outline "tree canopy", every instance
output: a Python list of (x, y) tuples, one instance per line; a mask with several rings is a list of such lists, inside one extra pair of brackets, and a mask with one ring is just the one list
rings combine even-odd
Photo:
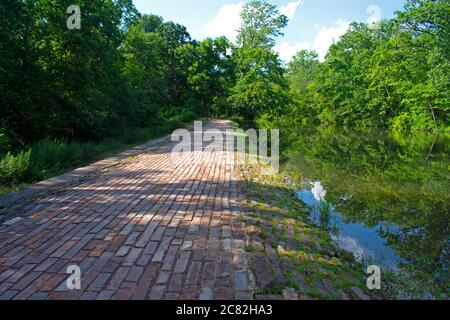
[(301, 53), (288, 65), (287, 76), (290, 80), (292, 91), (301, 95), (297, 106), (289, 116), (298, 118), (300, 123), (312, 123), (329, 125), (348, 126), (361, 128), (374, 127), (388, 127), (400, 130), (419, 129), (433, 130), (449, 128), (450, 85), (449, 36), (450, 2), (445, 0), (414, 0), (406, 2), (404, 11), (398, 12), (396, 18), (373, 25), (362, 23), (353, 23), (347, 33), (330, 48), (324, 62), (320, 63), (314, 62), (306, 64), (308, 52)]
[(285, 66), (274, 49), (274, 44), (289, 21), (273, 4), (263, 0), (254, 0), (245, 4), (242, 14), (242, 21), (236, 45), (223, 37), (201, 41), (193, 40), (185, 27), (154, 15), (140, 15), (130, 0), (80, 0), (82, 19), (81, 29), (70, 30), (66, 26), (68, 1), (50, 0), (13, 0), (0, 3), (0, 105), (0, 132), (2, 144), (0, 150), (19, 149), (41, 139), (100, 140), (187, 112), (199, 116), (234, 116), (272, 126), (290, 123), (296, 126), (336, 125), (361, 128), (378, 127), (402, 130), (419, 129), (433, 130), (449, 128), (450, 85), (449, 38), (450, 4), (448, 0), (409, 0), (395, 18), (377, 24), (353, 23), (346, 34), (331, 47), (324, 61), (319, 61), (316, 52), (301, 51)]

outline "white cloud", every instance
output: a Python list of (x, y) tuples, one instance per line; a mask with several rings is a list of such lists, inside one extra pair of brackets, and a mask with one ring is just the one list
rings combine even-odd
[(374, 259), (375, 257), (375, 253), (362, 245), (355, 239), (348, 236), (332, 236), (332, 240), (336, 241), (341, 249), (353, 253), (354, 256), (357, 261), (360, 261), (368, 259)]
[(379, 6), (373, 5), (371, 5), (367, 8), (366, 12), (370, 15), (367, 21), (370, 25), (376, 24), (380, 22), (381, 20), (381, 9)]
[(350, 22), (344, 21), (339, 19), (331, 26), (325, 26), (321, 28), (315, 39), (311, 45), (309, 42), (301, 42), (292, 44), (287, 41), (282, 42), (281, 44), (277, 44), (274, 48), (275, 51), (279, 53), (281, 59), (287, 62), (289, 62), (296, 53), (301, 50), (313, 50), (317, 52), (321, 61), (323, 61), (325, 56), (329, 49), (331, 45), (339, 40), (342, 35), (346, 33), (350, 26)]
[(208, 36), (214, 37), (225, 36), (232, 41), (235, 42), (237, 35), (237, 31), (239, 28), (241, 23), (241, 19), (240, 15), (243, 9), (243, 2), (240, 2), (236, 4), (229, 4), (222, 6), (217, 14), (204, 28), (205, 32)]
[(313, 187), (311, 191), (313, 193), (314, 197), (318, 202), (322, 202), (325, 201), (326, 193), (326, 191), (321, 183), (322, 182), (314, 182), (313, 185)]
[(287, 41), (282, 42), (284, 43), (278, 44), (274, 47), (275, 52), (279, 53), (280, 58), (286, 62), (289, 62), (295, 55), (295, 54), (301, 50), (310, 49), (311, 46), (309, 42), (303, 42), (291, 44)]
[(280, 12), (281, 13), (287, 16), (289, 20), (292, 20), (295, 16), (296, 10), (297, 10), (299, 6), (303, 4), (303, 2), (304, 1), (301, 0), (297, 1), (289, 3), (285, 6), (281, 6), (278, 8)]
[[(237, 30), (238, 30), (241, 24), (241, 14), (244, 6), (243, 1), (235, 4), (228, 4), (221, 7), (216, 15), (212, 20), (208, 22), (204, 28), (204, 31), (207, 36), (214, 37), (225, 36), (233, 42), (235, 42), (238, 34)], [(281, 13), (286, 15), (289, 19), (293, 19), (298, 8), (298, 7), (304, 3), (301, 0), (289, 3), (285, 6), (282, 6), (278, 8)]]
[[(339, 40), (342, 35), (346, 33), (350, 26), (350, 22), (339, 19), (333, 25), (322, 27), (312, 44), (305, 42), (292, 43), (285, 41), (275, 46), (274, 50), (279, 53), (281, 59), (289, 62), (296, 53), (301, 50), (315, 50), (318, 54), (322, 62), (331, 45)], [(215, 17), (204, 27), (204, 31), (207, 36), (214, 37), (225, 36), (235, 43), (241, 22), (240, 16), (244, 6), (243, 2), (233, 4), (228, 4), (221, 7)], [(293, 19), (298, 8), (303, 4), (302, 0), (292, 2), (278, 8), (280, 12), (286, 15), (289, 19)], [(317, 23), (315, 27), (320, 27)]]
[(331, 45), (339, 40), (341, 36), (345, 34), (349, 28), (351, 22), (344, 21), (339, 19), (331, 26), (322, 27), (319, 33), (316, 37), (314, 41), (312, 49), (316, 51), (319, 55), (320, 60), (324, 61), (323, 60)]

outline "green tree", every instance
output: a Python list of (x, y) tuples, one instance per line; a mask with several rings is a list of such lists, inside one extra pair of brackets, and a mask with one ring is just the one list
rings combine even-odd
[(214, 39), (206, 39), (200, 43), (195, 42), (181, 46), (177, 52), (178, 55), (190, 89), (190, 95), (189, 100), (191, 105), (195, 105), (198, 114), (218, 116), (227, 113), (226, 102), (230, 88), (234, 83), (234, 73), (233, 62), (229, 54), (231, 46), (230, 42), (224, 37)]
[(261, 47), (270, 49), (274, 46), (276, 37), (283, 35), (282, 29), (286, 27), (288, 22), (288, 18), (280, 13), (275, 5), (269, 3), (263, 0), (253, 0), (245, 5), (241, 15), (242, 23), (237, 40), (239, 47), (254, 48)]
[(273, 50), (276, 36), (282, 35), (282, 29), (287, 25), (287, 17), (281, 14), (275, 6), (265, 1), (254, 0), (245, 5), (242, 14), (242, 25), (239, 30), (238, 41), (238, 47), (233, 53), (233, 58), (236, 63), (236, 86), (231, 90), (230, 101), (234, 111), (250, 122), (265, 114), (272, 118), (290, 103), (290, 97), (287, 83), (284, 77), (284, 71), (278, 56)]
[(305, 64), (308, 60), (303, 51), (288, 67), (287, 72), (295, 99), (295, 108), (291, 108), (289, 116), (299, 118), (301, 123), (310, 124), (315, 121), (305, 121), (305, 114), (317, 119), (323, 124), (365, 128), (370, 127), (389, 127), (397, 129), (423, 129), (432, 130), (448, 128), (449, 122), (450, 94), (449, 26), (450, 14), (450, 4), (448, 0), (411, 0), (406, 3), (404, 11), (398, 12), (396, 19), (386, 20), (376, 25), (353, 23), (346, 34), (342, 36), (338, 42), (332, 45), (323, 63)]
[(168, 104), (168, 93), (169, 89), (167, 80), (167, 74), (168, 70), (166, 65), (167, 53), (163, 37), (157, 31), (163, 22), (162, 18), (154, 15), (144, 15), (130, 28), (120, 48), (124, 61), (123, 75), (133, 90), (134, 98), (139, 105), (139, 121), (141, 126), (145, 126), (157, 117), (159, 111)]
[[(133, 101), (129, 100), (129, 90), (120, 76), (121, 58), (117, 49), (121, 43), (129, 21), (133, 20), (137, 13), (130, 0), (113, 1), (81, 0), (77, 3), (82, 9), (82, 28), (78, 30), (69, 30), (66, 26), (67, 15), (66, 8), (70, 5), (70, 1), (45, 0), (35, 1), (23, 1), (13, 0), (6, 5), (2, 4), (2, 33), (2, 51), (1, 96), (2, 102), (1, 121), (6, 130), (16, 143), (23, 145), (42, 138), (87, 139), (99, 139), (124, 129), (135, 121), (136, 115)], [(14, 66), (14, 71), (10, 73), (6, 65)]]
[(184, 26), (171, 22), (164, 22), (157, 28), (156, 32), (162, 36), (165, 50), (165, 64), (167, 68), (167, 74), (166, 78), (168, 89), (169, 87), (168, 95), (169, 99), (168, 104), (171, 106), (182, 106), (185, 99), (185, 94), (188, 89), (187, 80), (181, 67), (179, 56), (177, 54), (177, 50), (182, 46), (191, 42), (191, 37)]
[(313, 81), (313, 77), (320, 63), (318, 58), (318, 54), (314, 51), (301, 50), (293, 57), (292, 61), (288, 64), (286, 72), (288, 76), (291, 87), (295, 90), (301, 92), (305, 92), (309, 84)]

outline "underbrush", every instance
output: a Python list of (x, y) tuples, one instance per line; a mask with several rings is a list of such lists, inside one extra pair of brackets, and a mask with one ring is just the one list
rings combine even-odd
[(115, 153), (128, 148), (132, 145), (138, 144), (168, 134), (177, 128), (198, 118), (192, 111), (180, 111), (169, 116), (163, 120), (148, 127), (132, 129), (123, 133), (122, 135), (96, 142), (87, 142), (56, 140), (47, 139), (39, 141), (25, 149), (14, 152), (8, 151), (0, 150), (0, 194), (5, 194), (17, 190), (24, 185), (49, 178), (75, 168), (101, 159)]

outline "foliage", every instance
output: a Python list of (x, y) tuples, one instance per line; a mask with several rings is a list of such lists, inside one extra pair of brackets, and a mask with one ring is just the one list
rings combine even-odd
[[(373, 225), (381, 218), (400, 226), (402, 233), (387, 232), (384, 236), (406, 262), (404, 267), (422, 281), (430, 276), (442, 289), (448, 252), (444, 252), (448, 230), (448, 185), (447, 180), (448, 164), (435, 156), (449, 153), (438, 141), (425, 145), (416, 141), (411, 146), (396, 135), (384, 140), (348, 136), (325, 130), (315, 137), (294, 135), (299, 127), (320, 127), (391, 128), (400, 131), (415, 129), (437, 130), (450, 128), (450, 2), (446, 0), (408, 0), (403, 11), (398, 12), (395, 18), (375, 24), (353, 23), (346, 34), (331, 47), (324, 61), (319, 61), (317, 53), (303, 50), (285, 67), (274, 50), (276, 38), (282, 35), (288, 20), (274, 5), (264, 0), (253, 0), (245, 4), (236, 45), (224, 38), (193, 40), (185, 27), (155, 15), (139, 15), (131, 0), (78, 0), (82, 15), (81, 30), (66, 29), (68, 0), (10, 0), (0, 2), (0, 167), (0, 186), (2, 190), (49, 177), (102, 157), (109, 153), (163, 134), (199, 117), (227, 117), (263, 128), (282, 128), (281, 147), (286, 150), (297, 142), (304, 151), (296, 164), (306, 172), (325, 178), (324, 183), (332, 185), (329, 195), (349, 219)], [(347, 202), (341, 200), (345, 190), (355, 196)]]
[(314, 181), (320, 180), (327, 192), (326, 201), (331, 203), (343, 216), (346, 223), (363, 224), (369, 228), (384, 226), (378, 232), (400, 258), (398, 265), (400, 269), (413, 277), (417, 283), (444, 291), (448, 284), (448, 235), (450, 231), (448, 187), (450, 183), (448, 169), (449, 135), (440, 135), (436, 137), (425, 134), (418, 135), (388, 134), (377, 131), (369, 132), (327, 129), (293, 132), (289, 128), (287, 133), (296, 136), (296, 141), (288, 150), (289, 168), (294, 171), (301, 171), (303, 179)]
[(216, 39), (212, 39), (208, 38), (201, 42), (193, 42), (180, 47), (177, 52), (177, 54), (181, 62), (181, 67), (182, 73), (186, 80), (187, 84), (191, 89), (188, 96), (188, 100), (195, 106), (194, 108), (199, 115), (207, 115), (211, 114), (217, 116), (227, 113), (226, 101), (231, 87), (234, 83), (234, 63), (229, 54), (231, 47), (230, 42), (224, 36)]
[(255, 0), (246, 4), (241, 15), (243, 23), (239, 30), (238, 47), (233, 53), (233, 58), (236, 64), (236, 84), (231, 90), (229, 101), (232, 106), (233, 112), (243, 116), (248, 122), (268, 114), (274, 118), (278, 115), (283, 113), (283, 109), (290, 103), (290, 97), (282, 66), (278, 56), (273, 50), (276, 36), (282, 35), (282, 30), (287, 24), (287, 17), (281, 14), (275, 6), (264, 1)]
[(5, 154), (6, 153), (10, 150), (10, 140), (5, 134), (1, 133), (0, 134), (0, 156)]
[(231, 89), (231, 94), (229, 100), (232, 105), (234, 112), (243, 116), (248, 120), (253, 120), (265, 114), (275, 115), (282, 114), (284, 107), (290, 103), (290, 98), (287, 84), (283, 76), (283, 70), (277, 55), (270, 50), (259, 48), (247, 49), (249, 48), (242, 48), (234, 51), (234, 58), (236, 61), (236, 73), (237, 81), (235, 87)]
[[(208, 39), (200, 43), (192, 40), (185, 27), (154, 15), (139, 15), (131, 0), (81, 0), (77, 2), (81, 9), (81, 29), (69, 30), (66, 26), (68, 1), (46, 0), (11, 0), (0, 4), (0, 110), (0, 158), (2, 162), (2, 188), (7, 185), (35, 181), (96, 158), (111, 146), (119, 147), (164, 133), (200, 116), (222, 115), (229, 89), (234, 83), (234, 68), (230, 55), (230, 44), (226, 38)], [(20, 159), (28, 159), (28, 153), (20, 151), (31, 149), (30, 169), (26, 175)], [(17, 165), (16, 171), (11, 167)]]
[(281, 30), (287, 26), (288, 18), (284, 15), (280, 14), (276, 6), (263, 0), (253, 0), (245, 5), (241, 15), (242, 23), (240, 27), (237, 41), (240, 47), (255, 48), (262, 48), (271, 49), (275, 44), (275, 37), (283, 35)]
[(149, 140), (169, 133), (185, 123), (195, 120), (198, 116), (188, 111), (181, 112), (177, 111), (176, 113), (167, 117), (167, 120), (162, 123), (143, 128), (136, 128), (128, 130), (121, 135), (113, 138), (108, 138), (98, 142), (84, 142), (74, 141), (70, 142), (62, 140), (42, 140), (35, 143), (26, 151), (22, 151), (15, 155), (10, 152), (4, 156), (0, 156), (0, 194), (17, 189), (17, 187), (23, 184), (43, 180), (76, 167), (81, 166), (102, 158), (137, 143), (142, 143)]
[[(185, 27), (154, 15), (140, 15), (130, 0), (80, 0), (77, 4), (81, 7), (82, 25), (80, 30), (66, 29), (68, 0), (13, 0), (0, 3), (0, 158), (10, 152), (17, 155), (41, 141), (62, 141), (69, 143), (100, 143), (109, 139), (130, 142), (154, 125), (169, 128), (200, 116), (230, 117), (246, 123), (256, 123), (263, 127), (347, 126), (352, 127), (389, 127), (398, 130), (423, 129), (449, 129), (450, 86), (449, 37), (450, 5), (447, 0), (409, 0), (397, 17), (374, 25), (353, 22), (348, 32), (330, 50), (324, 62), (319, 62), (316, 52), (300, 51), (285, 68), (273, 48), (277, 37), (281, 36), (288, 20), (274, 5), (264, 0), (254, 0), (245, 4), (237, 44), (233, 45), (224, 37), (194, 41)], [(289, 144), (293, 137), (283, 137), (283, 148)]]
[(0, 183), (5, 184), (9, 184), (21, 181), (25, 179), (29, 173), (30, 168), (31, 156), (31, 150), (21, 152), (16, 156), (15, 156), (9, 152), (0, 160)]
[(450, 16), (450, 3), (446, 0), (413, 0), (406, 3), (404, 11), (398, 13), (395, 19), (382, 21), (378, 24), (353, 23), (347, 33), (331, 47), (324, 62), (319, 63), (314, 53), (300, 52), (288, 66), (287, 74), (297, 106), (288, 116), (300, 118), (298, 122), (307, 125), (317, 122), (327, 125), (358, 127), (390, 127), (401, 130), (418, 129), (434, 130), (448, 128), (449, 122), (450, 94), (449, 26)]

